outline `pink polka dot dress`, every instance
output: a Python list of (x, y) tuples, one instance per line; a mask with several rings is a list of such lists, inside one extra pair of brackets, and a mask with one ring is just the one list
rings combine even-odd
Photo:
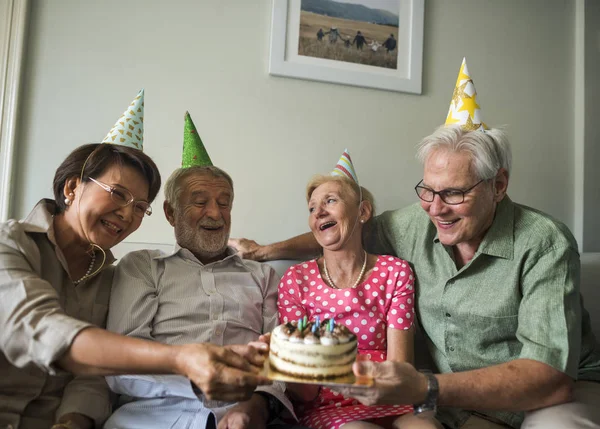
[[(378, 256), (376, 264), (368, 278), (354, 288), (342, 289), (332, 289), (322, 280), (316, 260), (312, 260), (290, 267), (281, 280), (278, 290), (278, 304), (280, 324), (306, 316), (311, 321), (317, 316), (322, 320), (326, 318), (335, 317), (336, 324), (343, 324), (358, 337), (358, 354), (378, 362), (385, 361), (387, 352), (387, 328), (406, 330), (413, 326), (414, 312), (414, 278), (412, 270), (406, 261), (390, 256)], [(365, 406), (351, 398), (347, 398), (324, 387), (318, 398), (312, 402), (298, 406), (297, 410), (301, 424), (317, 429), (337, 429), (345, 423), (358, 420), (369, 420), (389, 416), (398, 416), (412, 411), (412, 406), (398, 405)]]

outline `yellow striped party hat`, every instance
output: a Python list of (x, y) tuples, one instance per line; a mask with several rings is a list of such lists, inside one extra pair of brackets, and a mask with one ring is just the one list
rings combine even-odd
[(144, 109), (144, 89), (141, 89), (137, 95), (103, 140), (102, 143), (119, 144), (141, 150), (143, 150), (143, 131)]
[(348, 149), (345, 149), (331, 174), (332, 175), (344, 176), (354, 181), (358, 184), (358, 180), (350, 155)]
[(445, 124), (448, 125), (459, 125), (465, 130), (484, 130), (488, 129), (487, 125), (482, 121), (481, 109), (476, 99), (477, 93), (467, 67), (466, 59), (463, 58), (454, 90)]

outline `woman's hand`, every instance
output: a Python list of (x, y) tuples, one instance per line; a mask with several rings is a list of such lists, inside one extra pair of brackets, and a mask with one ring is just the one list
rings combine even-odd
[(175, 366), (178, 373), (186, 376), (199, 388), (207, 399), (233, 402), (249, 400), (257, 385), (271, 384), (270, 380), (258, 374), (262, 369), (265, 358), (258, 353), (254, 348), (244, 345), (221, 347), (210, 344), (189, 344), (176, 347)]

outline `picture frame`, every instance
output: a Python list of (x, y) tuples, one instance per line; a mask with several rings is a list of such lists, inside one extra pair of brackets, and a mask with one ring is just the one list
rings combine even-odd
[[(371, 22), (363, 21), (354, 21), (332, 17), (324, 13), (321, 15), (303, 10), (303, 1), (309, 4), (311, 0), (273, 0), (269, 66), (269, 75), (303, 79), (417, 94), (422, 94), (423, 31), (424, 25), (424, 0), (393, 0), (392, 7), (397, 2), (398, 10), (396, 31), (397, 35), (396, 63), (390, 59), (390, 51), (386, 51), (381, 41), (395, 27)], [(360, 35), (363, 27), (370, 31), (373, 52), (365, 52), (361, 43), (361, 52), (358, 51), (359, 43), (348, 46), (355, 30), (359, 28), (355, 35)], [(333, 43), (322, 35), (336, 31), (340, 37), (340, 43)], [(325, 34), (319, 29), (320, 35), (311, 30), (322, 24), (330, 25)], [(385, 57), (388, 65), (382, 66), (373, 63)], [(366, 0), (349, 0), (348, 3), (370, 3)], [(351, 57), (347, 59), (332, 59), (332, 57), (341, 58), (338, 53)], [(350, 56), (359, 54), (366, 59), (355, 59)], [(363, 32), (367, 37), (366, 48), (369, 38), (369, 32)], [(345, 43), (347, 49), (343, 53)], [(337, 30), (338, 25), (342, 31)], [(386, 31), (385, 36), (380, 36)]]

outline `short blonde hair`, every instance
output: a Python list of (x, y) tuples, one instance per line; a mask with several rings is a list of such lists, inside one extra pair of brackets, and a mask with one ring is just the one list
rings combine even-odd
[[(307, 202), (310, 201), (312, 194), (316, 188), (325, 183), (336, 182), (341, 184), (344, 195), (354, 198), (358, 203), (364, 201), (369, 202), (372, 207), (372, 215), (374, 217), (376, 208), (374, 198), (371, 192), (364, 187), (360, 186), (354, 181), (344, 176), (330, 175), (316, 175), (308, 182), (306, 189), (306, 198)], [(359, 202), (359, 198), (362, 191), (362, 198)]]

